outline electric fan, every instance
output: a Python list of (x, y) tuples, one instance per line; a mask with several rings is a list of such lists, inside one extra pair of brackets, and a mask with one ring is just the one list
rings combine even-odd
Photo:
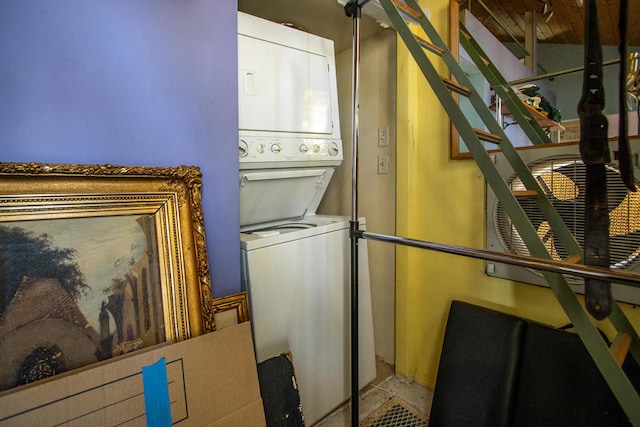
[[(584, 242), (584, 212), (586, 167), (581, 161), (577, 145), (554, 145), (519, 151), (521, 156), (544, 192), (581, 247)], [(606, 166), (610, 226), (609, 231), (611, 268), (640, 273), (640, 188), (636, 182), (637, 192), (629, 192), (622, 182), (616, 160)], [(524, 256), (531, 256), (523, 240), (492, 191), (487, 186), (487, 249)], [(519, 198), (521, 206), (549, 252), (555, 260), (563, 260), (570, 256), (554, 233), (539, 209), (534, 198)], [(486, 272), (490, 275), (538, 285), (547, 285), (541, 271), (488, 262)], [(513, 172), (502, 154), (498, 153), (496, 157), (496, 165), (513, 192), (527, 189)], [(640, 289), (617, 284), (612, 288), (614, 297), (618, 300), (640, 304)], [(576, 286), (576, 291), (583, 292), (584, 279), (572, 276), (566, 276), (569, 283)], [(632, 150), (634, 154), (635, 175), (638, 179), (637, 147), (638, 140), (632, 140)], [(610, 143), (610, 149), (615, 160), (617, 143)]]

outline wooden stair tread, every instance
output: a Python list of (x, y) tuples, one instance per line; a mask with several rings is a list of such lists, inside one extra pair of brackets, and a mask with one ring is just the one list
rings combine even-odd
[(392, 0), (392, 3), (398, 8), (410, 15), (414, 18), (418, 20), (422, 18), (423, 14), (413, 9), (404, 3), (398, 0)]
[(582, 259), (583, 258), (579, 255), (571, 255), (564, 259), (564, 262), (572, 264), (576, 264), (580, 262)]
[(499, 144), (502, 142), (502, 138), (489, 132), (481, 130), (482, 129), (473, 128), (474, 133), (478, 136), (478, 138), (484, 141)]
[(534, 190), (514, 190), (512, 194), (516, 197), (537, 197), (538, 195), (538, 191)]
[(452, 90), (460, 94), (468, 96), (471, 95), (472, 91), (467, 87), (463, 86), (456, 82), (450, 79), (444, 78), (442, 78), (442, 80), (445, 84), (448, 87)]
[(632, 338), (630, 334), (626, 332), (619, 332), (616, 336), (610, 348), (614, 358), (619, 366), (622, 366), (626, 357), (632, 342)]
[(415, 39), (417, 40), (420, 45), (428, 50), (441, 56), (445, 54), (444, 50), (435, 45), (428, 41), (414, 34)]

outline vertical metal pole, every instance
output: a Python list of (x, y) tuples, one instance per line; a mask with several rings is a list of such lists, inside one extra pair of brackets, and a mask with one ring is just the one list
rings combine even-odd
[(359, 326), (358, 265), (358, 233), (359, 229), (358, 214), (358, 199), (357, 195), (358, 189), (358, 153), (359, 131), (359, 94), (360, 72), (360, 30), (361, 8), (370, 0), (351, 0), (345, 6), (345, 11), (348, 16), (353, 18), (353, 50), (352, 73), (352, 148), (351, 152), (352, 166), (352, 196), (350, 226), (350, 257), (351, 263), (350, 274), (351, 294), (350, 298), (351, 330), (351, 426), (359, 426)]
[(358, 222), (350, 221), (351, 267), (351, 426), (359, 426), (359, 353), (358, 349), (359, 345), (358, 322), (358, 239), (355, 233), (359, 228)]
[(353, 46), (352, 69), (352, 143), (351, 151), (352, 165), (351, 173), (352, 183), (351, 218), (351, 222), (358, 222), (357, 190), (358, 182), (358, 148), (359, 126), (359, 100), (360, 60), (360, 28), (361, 8), (357, 7), (354, 11), (353, 20)]
[(358, 238), (355, 233), (359, 229), (358, 218), (358, 199), (357, 195), (358, 183), (358, 149), (359, 127), (359, 91), (360, 69), (360, 28), (361, 8), (357, 7), (353, 16), (353, 60), (352, 77), (353, 81), (352, 116), (352, 148), (351, 152), (352, 164), (352, 195), (350, 229), (351, 291), (351, 411), (351, 425), (355, 427), (359, 425), (359, 325), (358, 313), (359, 309), (358, 284)]

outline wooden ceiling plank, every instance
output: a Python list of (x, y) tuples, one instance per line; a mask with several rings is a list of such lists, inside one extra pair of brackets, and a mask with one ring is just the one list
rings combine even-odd
[[(601, 40), (602, 45), (619, 45), (619, 38), (618, 19), (620, 6), (619, 1), (614, 2), (608, 1), (598, 5), (598, 18)], [(607, 7), (603, 7), (606, 3)]]
[(565, 1), (561, 1), (554, 4), (554, 15), (547, 25), (554, 30), (554, 37), (548, 42), (552, 43), (565, 44), (579, 44), (583, 34), (578, 35), (575, 30), (575, 26), (571, 23), (574, 18), (564, 19), (561, 18), (565, 16), (577, 16), (577, 20), (582, 20), (582, 17), (577, 10), (575, 12), (570, 9), (578, 9), (578, 7), (575, 1), (571, 1), (568, 5)]
[[(573, 44), (584, 44), (584, 7), (579, 7), (575, 0), (551, 0), (554, 14), (547, 24), (542, 13), (543, 3), (539, 0), (482, 0), (502, 23), (519, 41), (523, 43), (525, 30), (524, 19), (524, 13), (531, 10), (538, 12), (538, 34), (540, 43)], [(603, 45), (618, 45), (618, 13), (620, 0), (598, 0), (599, 20), (602, 41)], [(632, 47), (640, 47), (640, 0), (630, 0), (629, 4), (628, 19), (628, 44)], [(479, 4), (475, 3), (472, 12), (498, 39), (504, 42), (512, 42), (511, 38), (489, 15)]]
[(629, 9), (627, 15), (629, 32), (628, 33), (628, 45), (631, 46), (640, 47), (640, 2), (635, 0), (629, 2)]

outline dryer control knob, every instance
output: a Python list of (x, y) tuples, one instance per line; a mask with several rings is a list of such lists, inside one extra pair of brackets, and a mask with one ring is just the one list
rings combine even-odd
[(302, 153), (307, 153), (309, 149), (309, 147), (305, 144), (301, 144), (299, 148), (299, 151)]
[(239, 145), (239, 157), (242, 158), (247, 156), (248, 154), (248, 148), (247, 144), (244, 140), (240, 140)]
[(339, 149), (338, 145), (334, 142), (332, 142), (329, 147), (328, 150), (329, 155), (333, 157), (339, 154)]
[(321, 146), (317, 144), (314, 144), (313, 148), (313, 152), (315, 153), (319, 153), (321, 149)]
[(264, 153), (265, 148), (264, 144), (260, 143), (257, 147), (257, 151), (260, 153)]
[(279, 153), (281, 152), (281, 148), (279, 144), (273, 144), (271, 147), (271, 151), (274, 153)]

